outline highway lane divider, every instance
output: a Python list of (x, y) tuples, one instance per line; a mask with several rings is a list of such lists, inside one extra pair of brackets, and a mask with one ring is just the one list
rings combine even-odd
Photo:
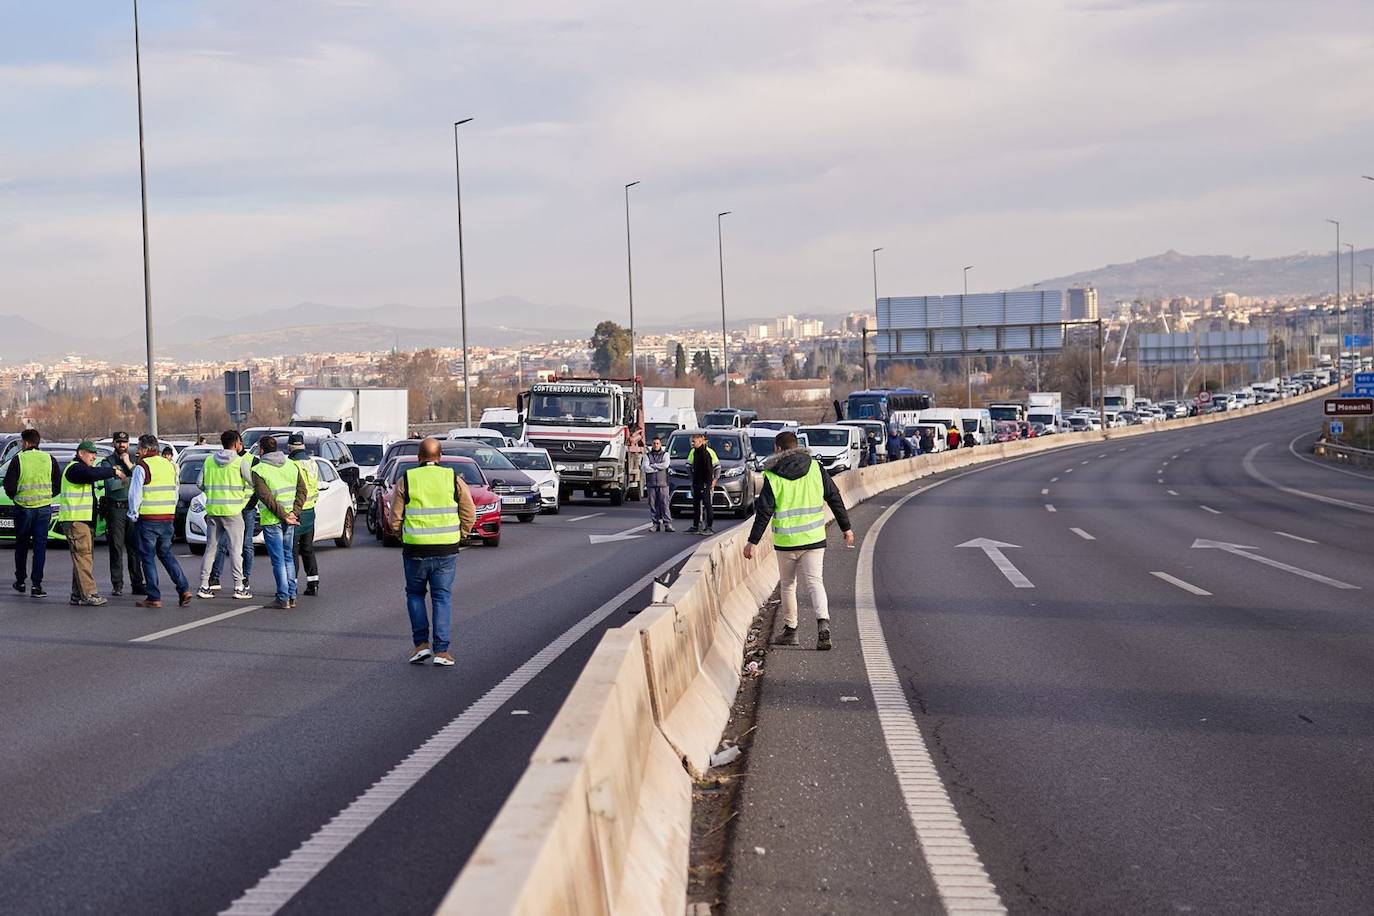
[[(705, 773), (722, 734), (740, 683), (740, 667), (750, 624), (779, 581), (770, 536), (763, 540), (751, 561), (742, 557), (749, 526), (740, 525), (699, 545), (661, 601), (649, 605), (628, 624), (604, 634), (516, 786), (438, 909), (439, 914), (563, 914), (660, 913), (678, 916), (685, 911), (693, 778)], [(1322, 392), (1237, 411), (1093, 433), (1065, 434), (939, 453), (850, 471), (835, 479), (847, 507), (920, 479), (967, 467), (1059, 449), (1237, 419), (1324, 396)]]

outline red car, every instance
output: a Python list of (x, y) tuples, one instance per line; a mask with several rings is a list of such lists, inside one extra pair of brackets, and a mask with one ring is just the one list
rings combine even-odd
[[(462, 456), (444, 455), (440, 459), (443, 465), (452, 466), (468, 485), (477, 510), (477, 519), (470, 539), (492, 547), (499, 546), (501, 533), (501, 500), (490, 488), (481, 468), (474, 460)], [(406, 470), (417, 465), (417, 456), (397, 456), (389, 463), (379, 479), (376, 497), (377, 515), (374, 519), (378, 536), (385, 546), (396, 546), (401, 543), (399, 534), (390, 528), (390, 508), (397, 482)]]
[(1017, 441), (1021, 438), (1018, 422), (1014, 420), (998, 420), (994, 427), (994, 441), (998, 443), (1012, 442)]

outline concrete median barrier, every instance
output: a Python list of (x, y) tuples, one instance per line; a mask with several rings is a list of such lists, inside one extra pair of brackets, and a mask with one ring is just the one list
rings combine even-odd
[[(765, 538), (750, 561), (742, 555), (750, 527), (743, 525), (703, 543), (690, 557), (662, 602), (651, 604), (623, 628), (606, 633), (530, 761), (529, 766), (440, 907), (441, 914), (681, 914), (685, 906), (692, 777), (705, 772), (725, 726), (740, 683), (740, 667), (751, 621), (779, 582), (770, 538)], [(1235, 412), (1094, 433), (1065, 434), (939, 453), (846, 472), (835, 479), (848, 507), (926, 476), (1050, 450), (1237, 419), (1331, 394), (1326, 390)]]

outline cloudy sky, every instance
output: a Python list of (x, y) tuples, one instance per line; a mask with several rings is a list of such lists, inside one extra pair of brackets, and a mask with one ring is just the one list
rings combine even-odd
[[(602, 0), (145, 0), (141, 7), (155, 300), (161, 316), (283, 307), (305, 300), (346, 306), (445, 305), (457, 301), (452, 121), (473, 116), (461, 130), (469, 295), (473, 301), (502, 295), (623, 313), (625, 293), (623, 184), (632, 179), (637, 311), (642, 321), (717, 308), (715, 213), (726, 209), (726, 285), (733, 312), (759, 314), (859, 306), (870, 299), (869, 249), (879, 246), (882, 294), (956, 292), (963, 264), (975, 264), (970, 288), (988, 291), (1164, 251), (1265, 256), (1331, 249), (1330, 215), (1362, 246), (1374, 239), (1374, 156), (1374, 5), (1364, 0), (1006, 0), (705, 0), (675, 4)], [(139, 205), (131, 12), (122, 1), (3, 2), (0, 66), (0, 312), (117, 322), (141, 319)]]

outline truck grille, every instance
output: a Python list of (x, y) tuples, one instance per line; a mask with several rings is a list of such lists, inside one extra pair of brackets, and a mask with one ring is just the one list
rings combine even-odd
[[(546, 449), (554, 462), (567, 461), (587, 462), (594, 461), (600, 457), (605, 445), (605, 440), (564, 440), (532, 438), (533, 446)], [(572, 445), (572, 451), (565, 449), (565, 445)]]

